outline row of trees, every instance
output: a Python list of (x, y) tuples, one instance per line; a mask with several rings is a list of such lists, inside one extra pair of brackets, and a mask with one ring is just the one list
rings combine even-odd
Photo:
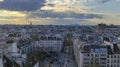
[(27, 55), (28, 57), (26, 61), (27, 61), (25, 65), (23, 66), (26, 67), (33, 67), (37, 62), (41, 63), (39, 62), (43, 62), (48, 55), (44, 52), (43, 51), (39, 51), (37, 52), (32, 52)]
[(64, 44), (67, 46), (71, 46), (73, 44), (72, 39), (72, 38), (71, 34), (67, 34), (64, 40)]

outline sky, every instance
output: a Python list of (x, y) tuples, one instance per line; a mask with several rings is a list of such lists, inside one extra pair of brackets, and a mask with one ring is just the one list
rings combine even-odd
[(95, 25), (99, 23), (103, 23), (110, 24), (120, 25), (120, 7), (120, 0), (0, 0), (0, 24), (30, 24), (28, 23), (32, 22), (32, 24), (40, 24), (47, 25), (45, 24), (62, 25), (76, 24), (85, 25)]

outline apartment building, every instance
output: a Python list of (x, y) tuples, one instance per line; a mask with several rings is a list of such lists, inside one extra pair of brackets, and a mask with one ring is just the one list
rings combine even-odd
[(54, 36), (56, 35), (52, 36), (47, 36), (43, 35), (45, 36), (41, 36), (40, 35), (39, 40), (35, 41), (30, 41), (22, 46), (21, 45), (21, 50), (20, 48), (21, 52), (26, 53), (28, 53), (32, 51), (39, 51), (43, 50), (49, 52), (51, 52), (60, 53), (62, 49), (63, 45), (63, 38), (60, 36)]
[(78, 65), (78, 67), (120, 67), (120, 53), (119, 44), (107, 42), (99, 44), (90, 44), (90, 43), (88, 44), (79, 40), (80, 39), (73, 39), (74, 51), (75, 59)]
[(48, 37), (44, 36), (41, 36), (39, 40), (39, 41), (36, 42), (36, 47), (41, 47), (47, 50), (47, 51), (51, 51), (60, 52), (62, 48), (63, 43), (63, 39), (61, 37), (51, 36), (46, 36)]
[(107, 47), (98, 45), (87, 45), (83, 47), (83, 49), (82, 53), (84, 54), (83, 59), (83, 63), (82, 61), (83, 65), (82, 67), (106, 67), (106, 65), (107, 61), (106, 63), (107, 57)]

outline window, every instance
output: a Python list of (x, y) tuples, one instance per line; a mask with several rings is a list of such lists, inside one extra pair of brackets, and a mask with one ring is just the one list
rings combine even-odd
[(113, 58), (112, 54), (111, 57), (112, 58)]
[(116, 57), (119, 58), (119, 55)]
[(106, 54), (101, 54), (101, 56), (106, 56)]
[(113, 60), (111, 60), (111, 63), (113, 63)]
[(91, 61), (93, 61), (93, 58), (91, 58)]
[(116, 60), (114, 60), (114, 63), (116, 63)]
[(89, 58), (84, 58), (84, 60), (89, 60)]
[(93, 54), (90, 55), (93, 56)]
[(99, 57), (99, 54), (95, 54), (95, 57)]
[(107, 66), (108, 67), (110, 67), (108, 63)]
[(95, 49), (95, 52), (99, 52), (99, 49)]
[(100, 60), (106, 60), (106, 58), (100, 58)]
[(106, 61), (109, 63), (109, 60)]
[(113, 67), (112, 63), (111, 66), (112, 67)]
[(92, 50), (91, 48), (91, 52), (94, 52), (93, 48)]
[(89, 62), (84, 62), (84, 64), (89, 64)]
[(89, 56), (89, 54), (84, 54), (84, 56)]
[(117, 60), (117, 63), (119, 63), (119, 60)]
[(106, 52), (106, 48), (101, 48), (100, 51), (102, 52)]

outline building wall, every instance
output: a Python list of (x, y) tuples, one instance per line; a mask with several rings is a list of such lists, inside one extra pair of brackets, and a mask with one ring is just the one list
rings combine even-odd
[(27, 53), (28, 53), (32, 51), (38, 51), (42, 49), (46, 50), (47, 51), (53, 51), (59, 53), (61, 52), (63, 45), (63, 40), (38, 40), (40, 41), (31, 42), (31, 43), (24, 46), (20, 49), (22, 51), (20, 52)]
[(107, 62), (107, 67), (120, 67), (120, 54), (114, 54), (112, 55), (108, 55)]

